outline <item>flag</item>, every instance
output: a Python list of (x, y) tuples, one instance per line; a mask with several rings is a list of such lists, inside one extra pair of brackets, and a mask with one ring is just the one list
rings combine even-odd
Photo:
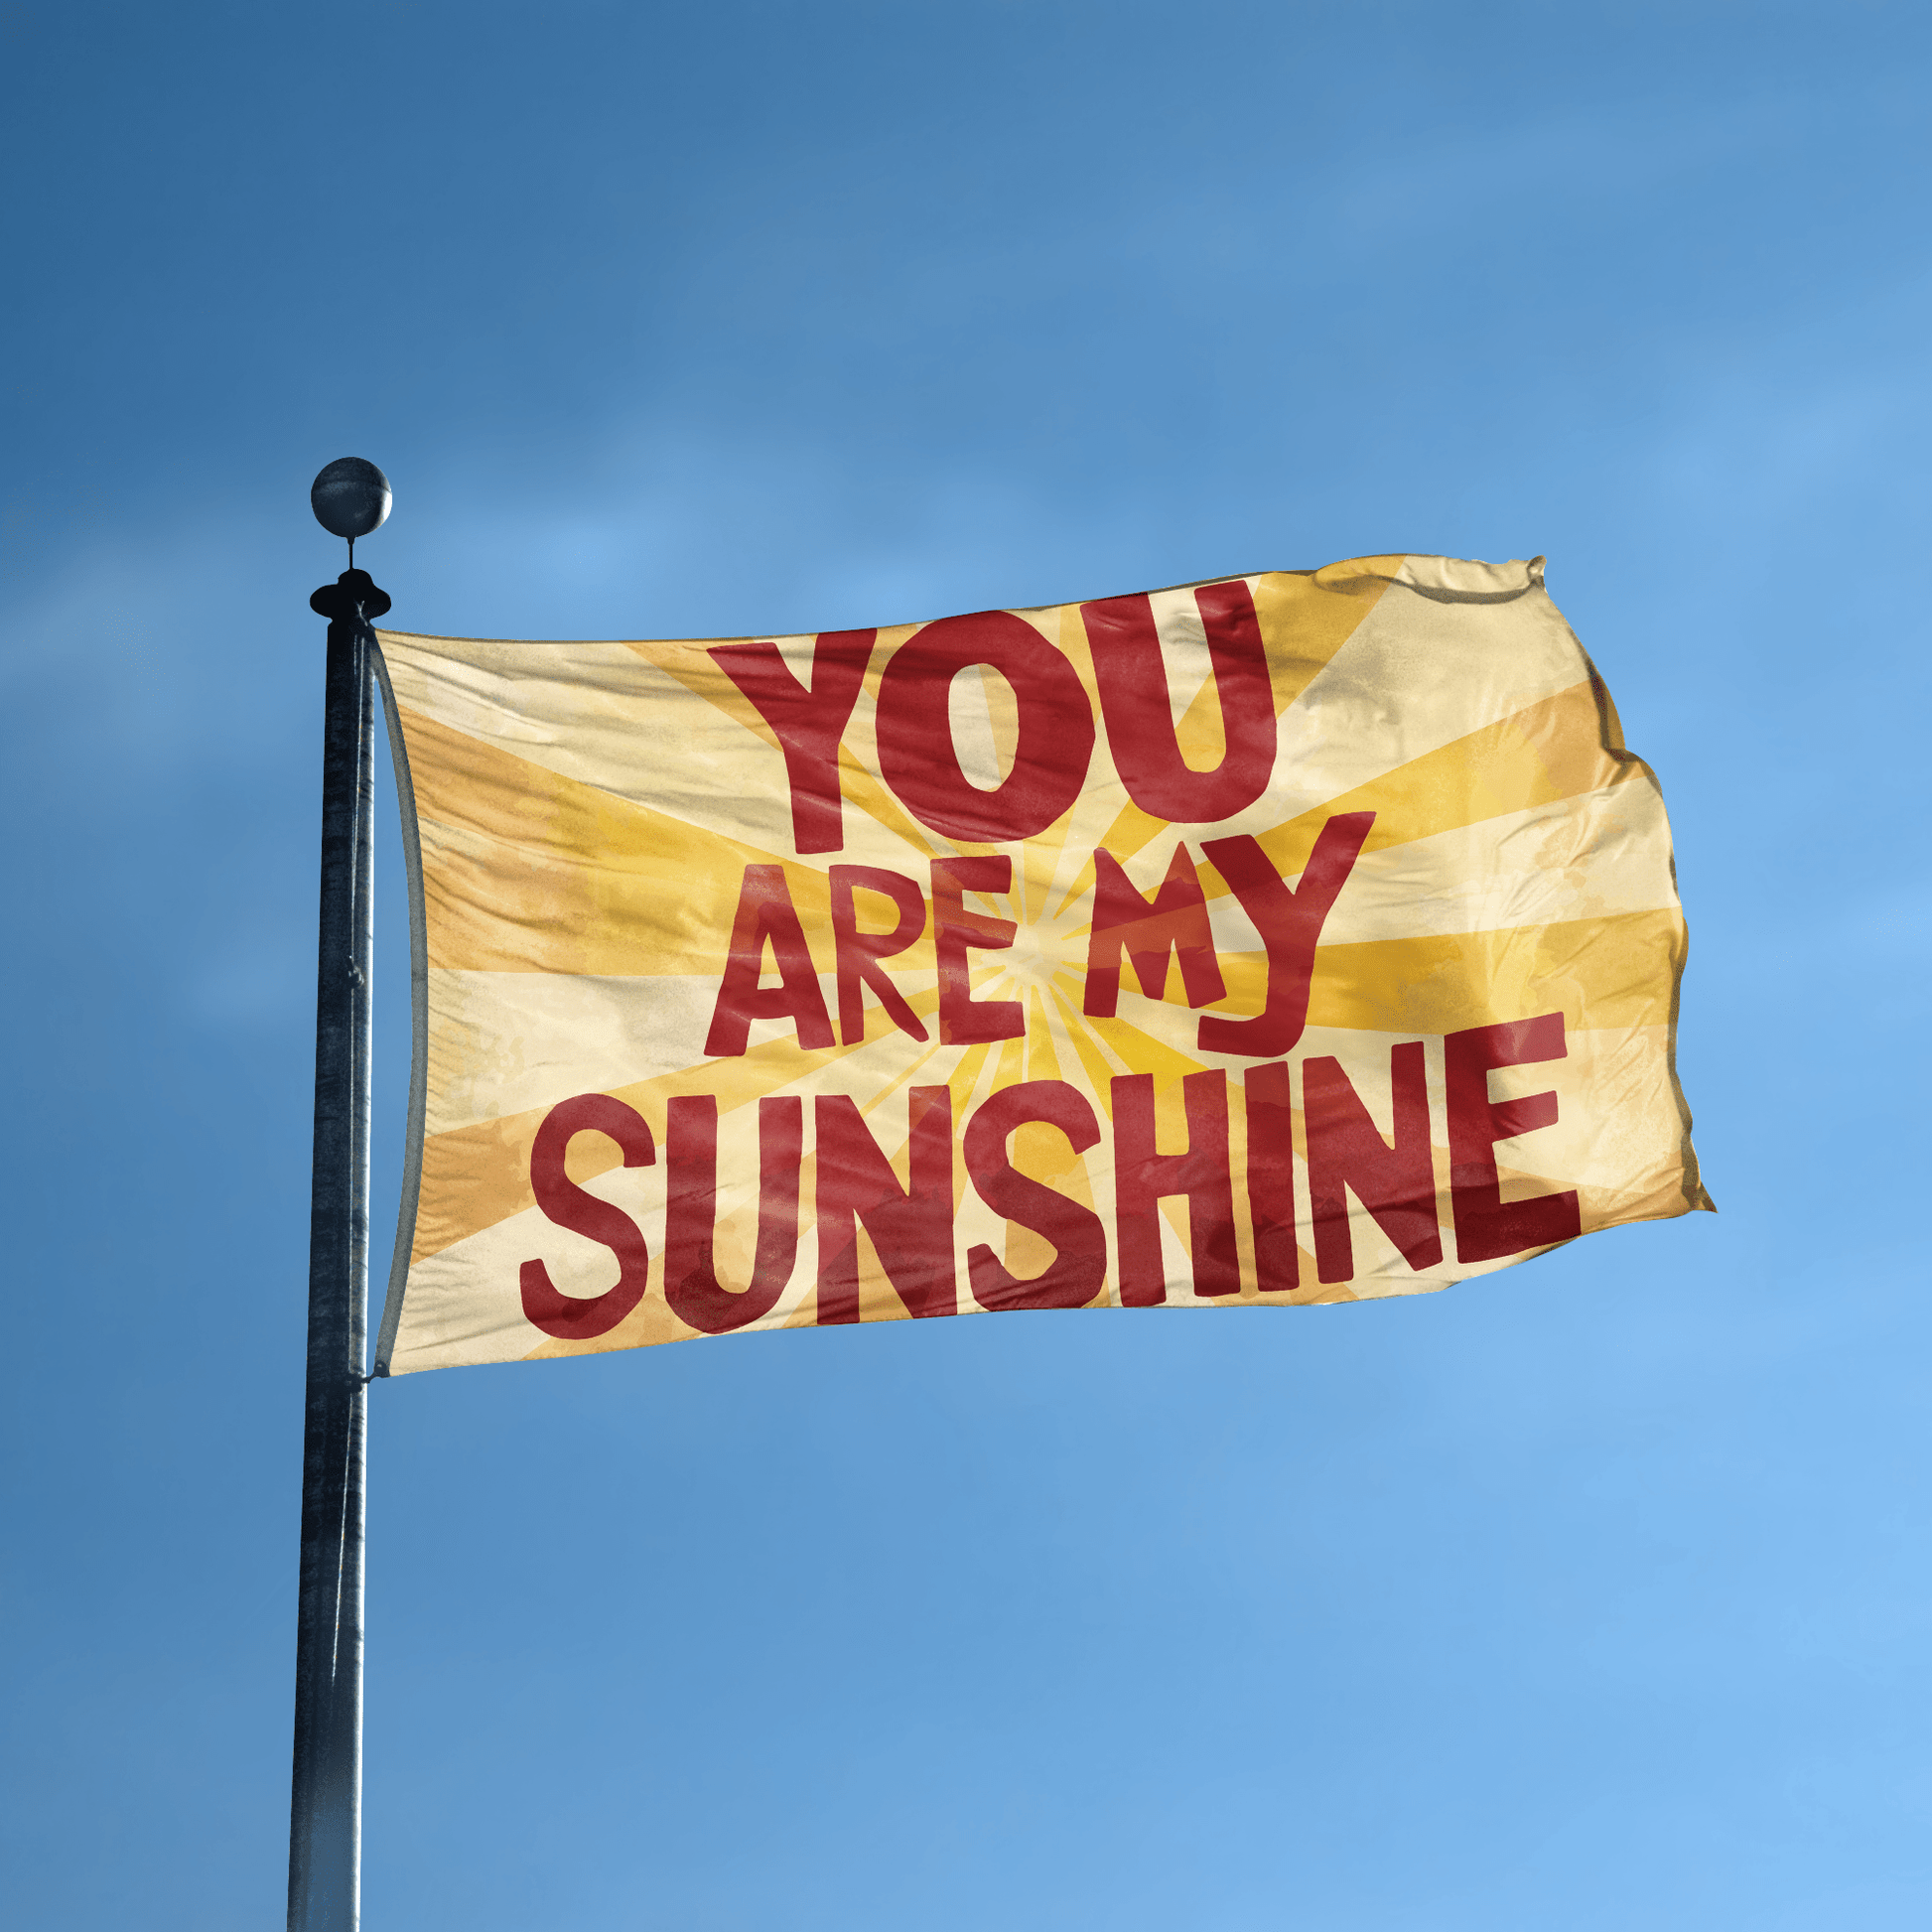
[(377, 1355), (384, 1372), (585, 1353), (736, 1331), (1023, 1310), (1324, 1304), (1433, 1291), (1612, 1225), (1706, 1208), (1673, 1056), (1686, 938), (1659, 785), (1624, 741), (1606, 687), (1544, 590), (1542, 565), (1391, 555), (1055, 606), (809, 635), (691, 641), (521, 642), (379, 633), (415, 904), (416, 1073), (403, 1222)]

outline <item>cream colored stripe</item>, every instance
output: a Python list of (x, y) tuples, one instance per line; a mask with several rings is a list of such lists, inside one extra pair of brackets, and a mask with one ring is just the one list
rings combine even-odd
[(709, 832), (771, 851), (790, 852), (790, 802), (779, 755), (720, 708), (622, 643), (443, 639), (384, 632), (385, 649), (401, 706), (458, 733), (561, 776), (680, 819)]
[(1527, 584), (1500, 604), (1446, 602), (1399, 582), (1389, 589), (1281, 720), (1281, 747), (1274, 787), (1232, 830), (1265, 831), (1288, 813), (1316, 806), (1587, 679), (1588, 662), (1540, 585)]
[[(426, 1129), (433, 1136), (487, 1119), (552, 1105), (575, 1094), (608, 1091), (700, 1065), (720, 983), (717, 975), (621, 976), (461, 971), (435, 967), (428, 976), (434, 1078)], [(754, 1022), (753, 1042), (790, 1030), (789, 1023)], [(829, 1010), (835, 1010), (834, 983), (828, 974), (818, 981)]]
[[(1651, 786), (1626, 784), (1454, 828), (1404, 844), (1365, 852), (1358, 858), (1323, 926), (1323, 945), (1542, 926), (1677, 907), (1668, 827), (1661, 798)], [(1232, 897), (1214, 900), (1211, 913), (1218, 941), (1230, 950), (1258, 948), (1261, 940)]]

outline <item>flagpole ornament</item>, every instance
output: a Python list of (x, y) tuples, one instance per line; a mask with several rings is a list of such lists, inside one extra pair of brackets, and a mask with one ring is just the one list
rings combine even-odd
[(359, 1916), (363, 1571), (371, 1021), (374, 759), (373, 714), (378, 646), (371, 622), (388, 612), (391, 600), (353, 562), (352, 541), (381, 525), (392, 502), (387, 478), (371, 463), (351, 457), (329, 464), (316, 479), (310, 498), (319, 522), (350, 543), (350, 568), (312, 595), (311, 609), (329, 620), (325, 692), (316, 1067), (301, 1556), (297, 1642), (288, 1926), (291, 1932), (356, 1932)]
[(352, 568), (354, 540), (372, 533), (387, 519), (393, 503), (392, 490), (385, 473), (366, 459), (347, 457), (331, 462), (317, 475), (311, 488), (311, 504), (318, 522), (332, 534), (347, 540)]

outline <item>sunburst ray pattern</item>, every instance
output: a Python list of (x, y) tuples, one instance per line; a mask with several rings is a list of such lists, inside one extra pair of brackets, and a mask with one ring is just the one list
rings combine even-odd
[(1297, 1305), (1430, 1291), (1606, 1225), (1706, 1207), (1673, 1063), (1684, 937), (1661, 795), (1532, 565), (1390, 556), (1120, 598), (815, 638), (535, 643), (380, 634), (418, 827), (425, 1071), (417, 1199), (407, 1203), (378, 1355), (387, 1372), (631, 1347), (710, 1333), (1028, 1307)]

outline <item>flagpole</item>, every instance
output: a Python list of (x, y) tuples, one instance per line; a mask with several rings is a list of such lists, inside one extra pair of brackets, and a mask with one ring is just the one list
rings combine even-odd
[[(371, 1045), (372, 891), (374, 768), (372, 620), (388, 612), (390, 599), (353, 567), (312, 596), (311, 608), (328, 619), (310, 1274), (288, 1924), (291, 1932), (357, 1932), (359, 1912), (366, 1321)], [(320, 521), (352, 544), (383, 521), (390, 501), (387, 482), (373, 465), (345, 458), (319, 475), (311, 497)]]

